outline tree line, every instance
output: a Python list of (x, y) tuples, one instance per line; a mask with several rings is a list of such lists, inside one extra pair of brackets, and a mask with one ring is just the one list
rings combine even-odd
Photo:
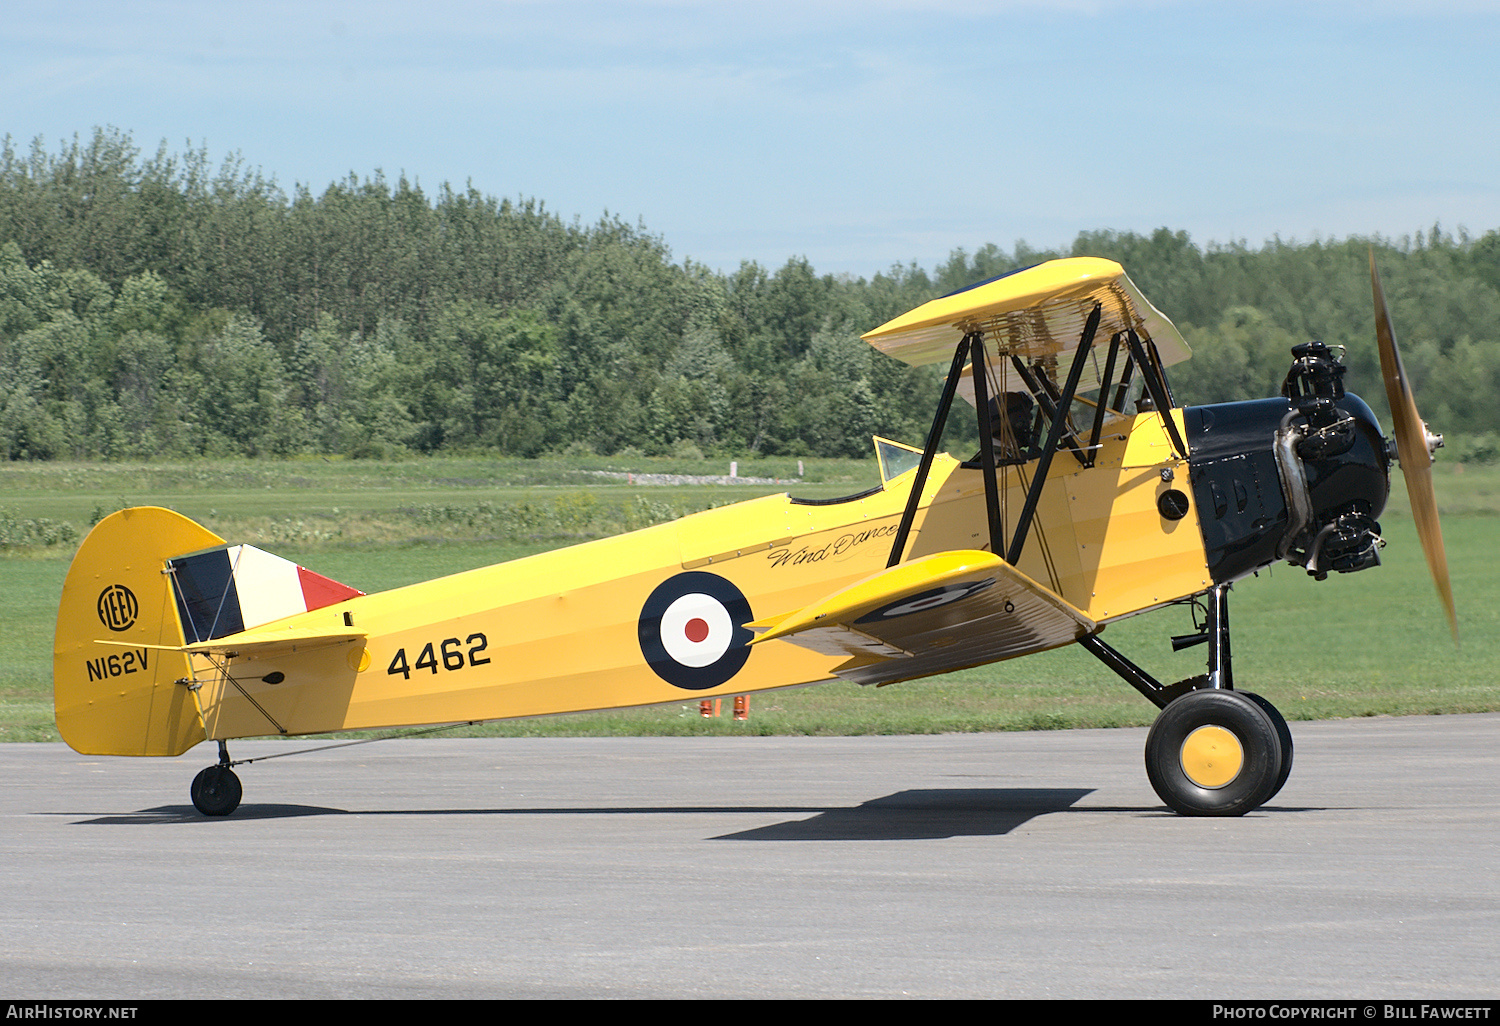
[[(663, 239), (609, 214), (593, 223), (562, 219), (537, 200), (501, 200), (444, 185), (431, 196), (406, 179), (348, 177), (316, 194), (299, 185), (290, 194), (235, 155), (215, 165), (204, 150), (144, 155), (127, 134), (102, 128), (50, 151), (38, 140), (24, 154), (8, 136), (0, 150), (0, 453), (10, 460), (323, 453), (358, 457), (478, 450), (532, 457), (547, 451), (865, 456), (871, 433), (920, 442), (939, 391), (941, 368), (912, 369), (872, 351), (858, 335), (932, 297), (1052, 256), (1093, 255), (1119, 260), (1144, 293), (1182, 329), (1196, 356), (1172, 375), (1179, 399), (1199, 403), (1277, 393), (1294, 344), (1312, 338), (1347, 347), (1348, 384), (1384, 413), (1374, 346), (1366, 255), (1371, 239), (1198, 246), (1183, 232), (1082, 232), (1065, 252), (993, 245), (955, 252), (933, 271), (902, 264), (868, 279), (819, 273), (802, 257), (773, 270), (748, 261), (729, 274), (673, 258)], [(1373, 240), (1423, 414), (1441, 431), (1499, 432), (1500, 231), (1473, 238), (1434, 227), (1403, 240)]]

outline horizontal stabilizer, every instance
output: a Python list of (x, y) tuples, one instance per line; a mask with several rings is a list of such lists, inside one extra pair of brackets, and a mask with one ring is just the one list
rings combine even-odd
[(139, 648), (156, 651), (224, 656), (251, 656), (262, 657), (306, 651), (331, 645), (366, 640), (367, 634), (355, 632), (323, 632), (306, 628), (283, 630), (251, 631), (218, 639), (177, 646), (167, 645), (142, 645), (98, 639), (95, 644), (126, 648)]
[(881, 684), (934, 674), (1066, 645), (1098, 630), (1098, 624), (1077, 608), (989, 552), (957, 549), (924, 557), (881, 571), (802, 609), (745, 625), (758, 634), (751, 645), (782, 639), (823, 654), (849, 658), (834, 674), (864, 684)]
[(185, 645), (183, 651), (191, 653), (264, 657), (306, 651), (331, 645), (363, 641), (368, 635), (352, 631), (324, 632), (308, 628), (300, 629), (252, 631), (210, 641)]

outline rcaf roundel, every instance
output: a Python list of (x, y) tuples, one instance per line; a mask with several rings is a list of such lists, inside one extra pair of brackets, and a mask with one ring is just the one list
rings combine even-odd
[(656, 588), (643, 604), (638, 623), (639, 642), (645, 659), (656, 674), (673, 685), (688, 690), (706, 690), (728, 682), (747, 661), (752, 632), (741, 625), (754, 620), (748, 600), (731, 582), (710, 572), (692, 571), (673, 576)]

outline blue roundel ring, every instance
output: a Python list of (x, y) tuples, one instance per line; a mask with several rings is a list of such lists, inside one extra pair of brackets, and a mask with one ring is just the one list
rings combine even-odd
[(698, 571), (676, 574), (654, 589), (643, 605), (637, 622), (641, 651), (651, 669), (666, 682), (686, 690), (708, 690), (732, 680), (748, 659), (753, 633), (741, 625), (754, 620), (749, 602), (737, 587), (719, 575)]

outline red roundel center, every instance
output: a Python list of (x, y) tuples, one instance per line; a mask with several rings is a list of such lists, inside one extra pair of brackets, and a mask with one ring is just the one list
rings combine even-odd
[(684, 632), (687, 639), (693, 643), (700, 643), (708, 637), (709, 631), (709, 624), (703, 618), (692, 618), (685, 625)]

